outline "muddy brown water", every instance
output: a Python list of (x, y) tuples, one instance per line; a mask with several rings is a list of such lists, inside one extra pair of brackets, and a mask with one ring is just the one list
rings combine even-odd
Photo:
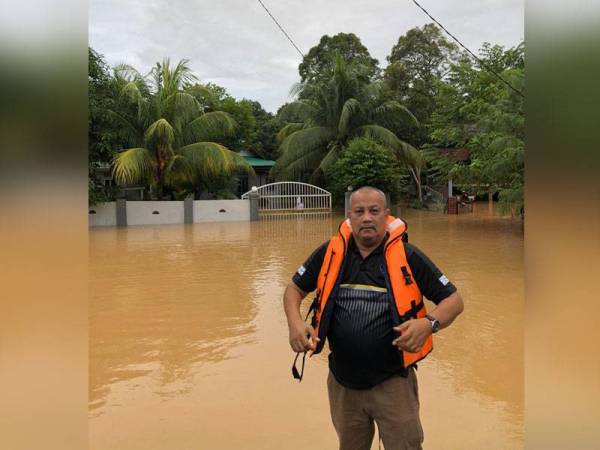
[[(281, 301), (283, 289), (304, 259), (336, 230), (341, 216), (325, 218), (300, 218), (272, 221), (90, 229), (90, 281), (89, 448), (94, 450), (273, 449), (336, 449), (337, 439), (329, 417), (326, 389), (327, 351), (308, 360), (303, 383), (292, 380), (290, 369), (292, 358)], [(478, 204), (474, 213), (449, 216), (431, 212), (405, 210), (403, 216), (409, 225), (410, 241), (420, 247), (458, 287), (465, 301), (465, 311), (451, 327), (436, 335), (434, 352), (419, 365), (418, 374), (425, 449), (519, 449), (523, 447), (523, 237), (521, 221), (498, 217), (484, 204)]]

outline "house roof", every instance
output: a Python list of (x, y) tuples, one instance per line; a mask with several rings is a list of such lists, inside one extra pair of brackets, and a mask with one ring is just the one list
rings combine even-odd
[(466, 148), (438, 148), (439, 152), (446, 157), (451, 160), (456, 161), (468, 161), (470, 158), (470, 151)]
[(271, 160), (265, 159), (260, 158), (248, 151), (242, 149), (239, 153), (246, 161), (250, 166), (255, 167), (271, 167), (275, 165), (275, 161)]

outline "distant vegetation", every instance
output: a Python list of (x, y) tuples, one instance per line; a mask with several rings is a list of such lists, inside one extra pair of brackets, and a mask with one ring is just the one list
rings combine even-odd
[[(358, 174), (364, 169), (364, 181), (375, 185), (418, 206), (428, 206), (423, 186), (439, 188), (450, 179), (464, 193), (479, 196), (497, 196), (503, 209), (515, 215), (523, 213), (524, 98), (516, 91), (524, 92), (524, 42), (511, 49), (485, 43), (479, 50), (480, 64), (448, 40), (434, 24), (428, 24), (401, 35), (381, 68), (357, 36), (349, 32), (324, 37), (307, 53), (299, 67), (299, 83), (291, 88), (296, 99), (280, 107), (276, 116), (264, 110), (257, 101), (232, 98), (223, 87), (199, 81), (190, 70), (186, 60), (173, 64), (167, 59), (157, 64), (146, 77), (128, 65), (108, 68), (101, 55), (90, 48), (89, 91), (90, 100), (89, 141), (90, 165), (90, 203), (113, 198), (115, 189), (98, 185), (92, 175), (95, 167), (110, 164), (117, 183), (139, 183), (149, 186), (156, 198), (225, 190), (236, 174), (251, 170), (237, 152), (247, 150), (262, 158), (277, 160), (270, 174), (274, 179), (309, 181), (341, 195), (348, 180), (363, 180)], [(457, 162), (441, 153), (439, 149), (468, 149), (469, 158)], [(484, 66), (493, 70), (515, 89), (511, 88)]]

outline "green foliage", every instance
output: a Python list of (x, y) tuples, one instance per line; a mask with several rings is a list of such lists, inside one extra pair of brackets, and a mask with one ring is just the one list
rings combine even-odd
[(288, 104), (280, 112), (281, 118), (292, 117), (299, 121), (286, 123), (277, 136), (280, 143), (280, 156), (271, 171), (272, 175), (279, 179), (308, 179), (312, 182), (324, 184), (330, 167), (343, 152), (348, 142), (357, 136), (365, 136), (379, 142), (395, 154), (398, 159), (407, 161), (411, 153), (415, 150), (385, 126), (398, 121), (416, 121), (414, 117), (405, 107), (394, 101), (380, 101), (379, 90), (380, 84), (374, 83), (369, 84), (363, 76), (361, 67), (347, 62), (340, 53), (335, 53), (330, 72), (321, 76), (321, 81), (299, 84), (293, 90), (301, 95), (300, 100)]
[(216, 141), (222, 140), (236, 132), (238, 122), (227, 112), (210, 110), (211, 102), (215, 103), (218, 93), (216, 89), (208, 89), (197, 83), (197, 79), (189, 68), (187, 59), (172, 65), (166, 58), (162, 63), (157, 63), (150, 73), (148, 80), (131, 67), (122, 65), (115, 68), (115, 78), (119, 89), (119, 102), (109, 114), (113, 121), (126, 131), (130, 147), (115, 155), (113, 161), (113, 174), (118, 184), (149, 184), (157, 197), (162, 200), (164, 186), (181, 190), (191, 183), (197, 191), (205, 178), (231, 176), (239, 170), (253, 171), (243, 158)]
[(400, 177), (398, 163), (394, 155), (389, 149), (369, 138), (359, 137), (350, 141), (340, 157), (333, 165), (329, 174), (332, 181), (330, 188), (336, 202), (343, 200), (348, 187), (356, 189), (362, 186), (371, 186), (376, 187), (389, 194), (393, 198), (398, 194)]
[(102, 56), (88, 46), (88, 104), (89, 108), (88, 123), (88, 203), (92, 205), (101, 202), (114, 200), (114, 189), (108, 188), (95, 179), (95, 171), (99, 166), (110, 164), (114, 155), (121, 146), (126, 142), (126, 138), (120, 127), (112, 122), (105, 111), (115, 107), (118, 91), (114, 78), (111, 76), (109, 68)]
[(362, 73), (366, 81), (376, 79), (379, 73), (378, 63), (377, 59), (371, 57), (370, 53), (355, 34), (351, 33), (338, 33), (332, 37), (325, 35), (322, 36), (318, 45), (311, 48), (299, 66), (299, 72), (302, 83), (311, 83), (323, 81), (327, 74), (332, 68), (332, 62), (336, 53), (341, 55), (344, 60), (357, 65), (361, 65), (364, 69)]
[[(432, 139), (444, 147), (467, 147), (471, 154), (471, 164), (464, 166), (456, 165), (446, 166), (434, 157), (430, 158), (442, 178), (451, 178), (458, 183), (468, 186), (473, 193), (478, 194), (499, 192), (500, 201), (504, 210), (519, 211), (523, 210), (524, 124), (524, 102), (522, 97), (516, 93), (478, 63), (473, 65), (467, 58), (452, 66), (447, 81), (441, 83), (437, 98), (438, 108), (432, 116)], [(524, 44), (505, 51), (501, 46), (485, 44), (480, 51), (480, 56), (484, 63), (495, 70), (518, 90), (524, 91)]]
[(387, 96), (403, 104), (414, 113), (421, 125), (420, 127), (413, 126), (409, 123), (398, 122), (392, 130), (419, 147), (429, 142), (430, 118), (436, 107), (435, 99), (439, 83), (449, 70), (450, 64), (456, 61), (460, 55), (457, 46), (446, 39), (438, 27), (431, 23), (420, 28), (416, 27), (399, 37), (398, 41), (393, 47), (387, 59), (389, 63), (384, 72), (384, 78)]

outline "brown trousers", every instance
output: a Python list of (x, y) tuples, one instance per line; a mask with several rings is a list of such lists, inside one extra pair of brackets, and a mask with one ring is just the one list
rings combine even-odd
[(341, 450), (370, 450), (374, 434), (374, 421), (377, 425), (385, 450), (420, 450), (424, 438), (419, 416), (418, 388), (415, 370), (411, 368), (408, 377), (395, 376), (367, 390), (358, 390), (346, 388), (338, 383), (330, 371), (327, 382), (331, 415), (334, 426), (338, 435)]

